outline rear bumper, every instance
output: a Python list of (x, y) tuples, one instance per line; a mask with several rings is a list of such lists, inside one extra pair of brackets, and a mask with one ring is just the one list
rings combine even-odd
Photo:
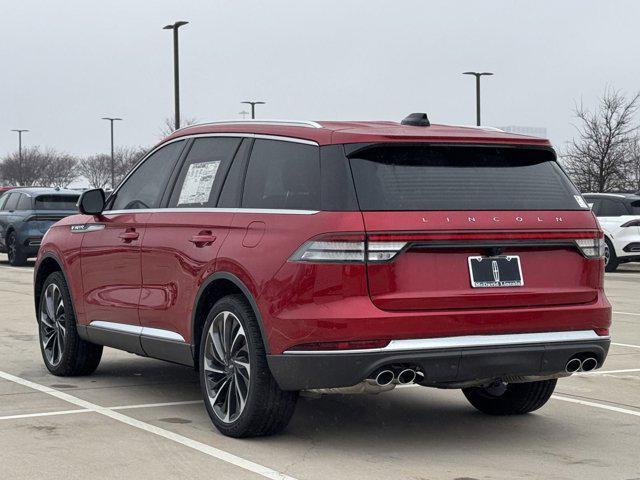
[(416, 348), (412, 349), (410, 343), (392, 342), (390, 348), (345, 352), (319, 353), (315, 352), (289, 353), (268, 356), (269, 366), (274, 377), (282, 389), (287, 390), (346, 387), (354, 385), (364, 380), (377, 370), (395, 364), (417, 367), (424, 375), (423, 385), (443, 386), (468, 382), (481, 382), (512, 376), (540, 376), (564, 373), (567, 361), (575, 355), (594, 356), (598, 361), (598, 368), (602, 365), (608, 352), (610, 341), (609, 337), (599, 337), (592, 331), (554, 332), (536, 334), (454, 337), (411, 341)]

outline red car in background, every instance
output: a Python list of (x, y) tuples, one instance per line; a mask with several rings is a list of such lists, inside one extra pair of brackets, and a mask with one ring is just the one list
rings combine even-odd
[(299, 390), (379, 392), (413, 382), (426, 387), (461, 389), (474, 407), (489, 414), (523, 414), (539, 408), (550, 398), (558, 378), (600, 367), (608, 354), (611, 308), (603, 289), (603, 234), (590, 209), (558, 165), (549, 141), (481, 128), (431, 125), (424, 114), (412, 114), (402, 122), (342, 122), (274, 121), (217, 122), (179, 129), (149, 153), (106, 201), (102, 190), (85, 191), (79, 202), (80, 214), (57, 222), (44, 237), (35, 269), (35, 300), (43, 359), (53, 375), (91, 374), (99, 365), (103, 345), (198, 368), (207, 411), (220, 432), (236, 437), (272, 434), (283, 429), (292, 417)]
[(13, 189), (18, 187), (8, 186), (0, 186), (0, 195), (5, 192)]

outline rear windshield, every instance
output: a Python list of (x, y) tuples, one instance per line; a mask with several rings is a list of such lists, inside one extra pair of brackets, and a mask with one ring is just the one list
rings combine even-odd
[(35, 198), (35, 210), (75, 210), (78, 196), (72, 195), (42, 195)]
[(357, 151), (349, 156), (360, 207), (363, 211), (414, 210), (583, 210), (576, 197), (579, 193), (561, 170), (550, 151), (533, 149), (493, 147), (429, 146), (378, 146)]

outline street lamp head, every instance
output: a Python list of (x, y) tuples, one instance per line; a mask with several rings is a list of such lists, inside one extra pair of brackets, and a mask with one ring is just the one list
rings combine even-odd
[(189, 23), (190, 22), (184, 21), (178, 21), (173, 24), (170, 24), (163, 27), (163, 29), (171, 30), (176, 29)]
[(115, 121), (119, 121), (123, 120), (122, 118), (114, 117), (102, 117), (103, 120)]
[(480, 72), (466, 71), (468, 72), (463, 72), (464, 75), (473, 75), (478, 77), (481, 76), (486, 76), (495, 75), (491, 72)]
[(255, 105), (263, 105), (267, 103), (263, 101), (243, 101), (240, 103), (244, 104)]
[(21, 133), (25, 132), (29, 132), (29, 130), (25, 129), (13, 129), (10, 131)]

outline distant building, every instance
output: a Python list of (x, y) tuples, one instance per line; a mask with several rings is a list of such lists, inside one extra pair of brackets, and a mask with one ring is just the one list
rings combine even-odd
[(512, 125), (508, 126), (496, 127), (506, 132), (525, 135), (537, 137), (547, 138), (547, 128), (543, 127), (519, 126)]

